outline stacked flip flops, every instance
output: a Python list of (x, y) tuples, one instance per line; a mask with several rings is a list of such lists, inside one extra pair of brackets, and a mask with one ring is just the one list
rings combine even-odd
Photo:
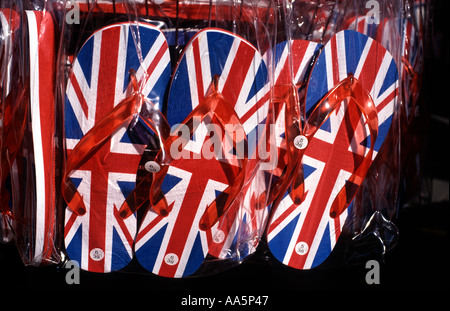
[[(48, 0), (40, 10), (27, 10), (32, 0), (2, 8), (3, 31), (13, 29), (15, 19), (23, 21), (26, 46), (12, 53), (14, 37), (2, 37), (2, 62), (2, 224), (4, 241), (15, 240), (26, 264), (60, 263), (68, 259), (87, 271), (104, 273), (126, 269), (143, 269), (166, 278), (210, 274), (238, 264), (263, 247), (279, 261), (298, 270), (316, 267), (327, 259), (343, 233), (360, 240), (383, 229), (378, 241), (392, 247), (398, 232), (393, 222), (399, 189), (401, 129), (416, 107), (422, 64), (422, 36), (413, 32), (409, 17), (418, 4), (407, 1), (367, 1), (365, 5), (329, 0), (324, 6), (315, 1), (269, 2), (245, 0), (238, 3), (231, 1), (85, 1), (65, 2)], [(17, 65), (9, 66), (3, 54), (17, 60)], [(20, 80), (7, 81), (16, 69)], [(10, 127), (15, 135), (13, 142), (9, 137)], [(6, 90), (16, 89), (11, 98)]]

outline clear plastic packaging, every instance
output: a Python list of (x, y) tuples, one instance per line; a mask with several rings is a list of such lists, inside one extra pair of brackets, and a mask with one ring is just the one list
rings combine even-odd
[(25, 264), (33, 265), (74, 263), (84, 270), (101, 273), (123, 270), (172, 277), (202, 276), (224, 271), (252, 257), (260, 261), (272, 258), (297, 269), (310, 269), (332, 261), (330, 254), (340, 244), (344, 261), (350, 264), (374, 256), (381, 257), (398, 242), (396, 218), (402, 202), (410, 199), (421, 182), (420, 136), (422, 103), (419, 98), (429, 1), (391, 0), (346, 0), (324, 1), (302, 0), (121, 0), (47, 1), (3, 1), (1, 11), (1, 179), (1, 209), (2, 241), (14, 241)]
[(282, 42), (278, 43), (274, 57), (278, 62), (279, 69), (275, 69), (274, 88), (275, 101), (285, 105), (279, 116), (281, 132), (285, 122), (284, 144), (286, 169), (278, 171), (280, 178), (272, 189), (280, 192), (272, 207), (273, 211), (267, 229), (268, 246), (274, 257), (285, 264), (298, 269), (308, 269), (318, 266), (327, 259), (339, 241), (344, 244), (346, 260), (351, 262), (363, 252), (365, 257), (379, 254), (372, 254), (364, 247), (353, 249), (354, 244), (362, 244), (371, 235), (381, 247), (372, 247), (383, 252), (394, 246), (398, 235), (398, 230), (393, 222), (398, 208), (398, 199), (400, 160), (400, 122), (399, 118), (400, 98), (401, 43), (398, 39), (401, 35), (402, 8), (401, 1), (329, 1), (321, 3), (313, 1), (283, 1), (280, 7)]
[(23, 203), (19, 205), (16, 212), (25, 221), (17, 222), (15, 231), (17, 247), (24, 263), (31, 265), (41, 265), (58, 263), (60, 259), (60, 248), (58, 240), (58, 220), (56, 196), (56, 180), (57, 159), (55, 151), (56, 110), (56, 57), (58, 49), (59, 34), (53, 8), (54, 1), (35, 2), (26, 0), (23, 5), (23, 11), (21, 16), (23, 25), (22, 32), (23, 43), (22, 70), (27, 88), (29, 109), (23, 145), (24, 155), (24, 168), (23, 175), (25, 180), (24, 197)]
[[(56, 192), (55, 181), (56, 158), (54, 152), (55, 119), (55, 95), (56, 55), (57, 49), (56, 40), (59, 36), (56, 31), (51, 2), (46, 2), (39, 5), (29, 1), (15, 1), (11, 3), (9, 16), (12, 27), (7, 47), (9, 51), (2, 60), (9, 63), (6, 77), (10, 80), (7, 89), (10, 94), (2, 94), (3, 113), (2, 167), (2, 211), (6, 209), (3, 200), (7, 199), (3, 187), (4, 183), (9, 177), (11, 199), (4, 215), (8, 218), (12, 237), (24, 264), (29, 265), (55, 264), (60, 261), (60, 252), (57, 242)], [(7, 96), (4, 102), (3, 95)]]

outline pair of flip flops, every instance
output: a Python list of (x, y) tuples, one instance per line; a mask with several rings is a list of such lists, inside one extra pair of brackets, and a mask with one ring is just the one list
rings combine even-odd
[[(67, 204), (64, 236), (67, 254), (87, 271), (106, 272), (122, 269), (135, 257), (143, 267), (156, 274), (171, 277), (180, 277), (194, 274), (207, 256), (224, 257), (228, 246), (236, 242), (244, 227), (263, 227), (269, 214), (267, 207), (260, 208), (260, 201), (272, 203), (271, 216), (267, 226), (267, 237), (271, 251), (281, 262), (300, 269), (317, 266), (329, 255), (339, 236), (346, 218), (352, 209), (352, 199), (387, 135), (395, 108), (397, 85), (397, 68), (390, 54), (373, 39), (353, 31), (340, 31), (323, 47), (313, 43), (296, 40), (279, 45), (275, 50), (276, 59), (274, 112), (277, 117), (278, 168), (273, 171), (275, 179), (268, 196), (252, 197), (255, 165), (250, 158), (261, 135), (257, 131), (258, 124), (266, 122), (271, 92), (267, 87), (267, 69), (262, 57), (252, 45), (240, 37), (219, 29), (206, 29), (195, 35), (183, 52), (166, 93), (171, 74), (168, 48), (163, 34), (150, 24), (140, 23), (139, 27), (122, 24), (111, 25), (96, 32), (86, 41), (76, 57), (67, 87), (65, 109), (65, 130), (68, 159), (63, 182), (63, 191)], [(225, 123), (245, 132), (242, 138), (228, 140), (228, 149), (221, 152), (233, 152), (236, 157), (201, 158), (205, 140), (212, 139), (204, 121), (218, 124), (226, 134)], [(149, 205), (137, 227), (136, 208), (141, 205)], [(169, 135), (170, 125), (175, 133), (187, 131), (187, 139)], [(239, 208), (239, 196), (248, 201), (248, 210)], [(258, 211), (262, 221), (252, 224)], [(133, 38), (141, 39), (137, 49)], [(166, 101), (166, 115), (160, 114)], [(236, 146), (242, 142), (244, 153)]]
[[(171, 66), (168, 45), (162, 32), (151, 24), (141, 23), (137, 26), (125, 23), (111, 25), (97, 31), (85, 42), (74, 61), (66, 92), (65, 113), (65, 128), (67, 159), (62, 188), (67, 204), (64, 237), (68, 256), (79, 263), (82, 269), (97, 272), (108, 272), (122, 269), (135, 257), (144, 268), (156, 274), (169, 277), (180, 277), (194, 274), (208, 254), (219, 257), (225, 248), (233, 242), (237, 232), (236, 223), (241, 224), (237, 197), (249, 178), (247, 172), (252, 166), (249, 147), (256, 144), (258, 134), (252, 135), (267, 114), (269, 98), (267, 87), (267, 70), (261, 56), (252, 45), (240, 37), (219, 29), (206, 29), (196, 34), (185, 49), (176, 67), (171, 81)], [(216, 133), (226, 134), (217, 143), (223, 147), (219, 154), (205, 155), (207, 141), (214, 141)], [(136, 210), (141, 206), (150, 206), (144, 211), (138, 224)], [(212, 135), (209, 125), (220, 126)]]
[[(353, 30), (344, 30), (336, 34), (322, 47), (314, 43), (298, 40), (286, 42), (279, 46), (276, 69), (275, 95), (278, 87), (280, 96), (275, 103), (278, 107), (278, 124), (281, 129), (285, 123), (285, 130), (280, 137), (280, 161), (278, 177), (272, 189), (275, 189), (272, 214), (267, 227), (268, 245), (272, 253), (280, 262), (298, 269), (308, 269), (320, 265), (331, 253), (342, 231), (345, 221), (353, 212), (353, 200), (367, 173), (388, 134), (395, 110), (398, 90), (398, 77), (396, 64), (390, 53), (378, 42), (367, 36)], [(292, 77), (297, 87), (287, 86)]]

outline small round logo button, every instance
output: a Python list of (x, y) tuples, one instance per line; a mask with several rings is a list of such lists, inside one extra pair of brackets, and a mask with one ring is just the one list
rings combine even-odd
[(172, 253), (169, 253), (165, 255), (164, 259), (165, 263), (172, 266), (177, 264), (179, 260), (178, 256), (176, 254)]
[(95, 261), (99, 261), (103, 259), (104, 257), (104, 252), (102, 249), (98, 248), (95, 248), (90, 251), (90, 258)]
[(149, 161), (144, 164), (144, 167), (148, 172), (155, 173), (159, 172), (161, 168), (159, 164), (157, 162), (153, 161)]
[(300, 255), (304, 255), (308, 252), (309, 248), (307, 243), (305, 242), (300, 242), (296, 244), (295, 248), (295, 252)]
[(299, 135), (294, 138), (294, 144), (296, 148), (301, 150), (306, 148), (308, 144), (308, 139), (303, 135)]

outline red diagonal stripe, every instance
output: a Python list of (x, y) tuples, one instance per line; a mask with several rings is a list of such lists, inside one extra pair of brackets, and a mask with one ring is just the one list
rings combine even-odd
[(243, 87), (245, 77), (246, 77), (256, 53), (255, 49), (248, 45), (246, 42), (240, 41), (238, 49), (236, 53), (236, 59), (233, 63), (228, 74), (228, 78), (224, 85), (222, 92), (223, 96), (228, 100), (233, 107), (237, 104), (237, 100), (240, 93)]
[(381, 64), (385, 54), (386, 50), (375, 41), (373, 40), (369, 40), (366, 42), (371, 42), (370, 48), (366, 58), (364, 59), (361, 56), (360, 62), (365, 61), (361, 71), (360, 76), (357, 78), (368, 91), (372, 90), (374, 84)]
[(73, 74), (70, 80), (72, 84), (73, 88), (78, 99), (81, 107), (86, 118), (88, 118), (88, 106), (84, 96), (83, 92), (80, 87), (76, 76), (77, 75)]
[[(206, 90), (203, 89), (203, 83), (202, 68), (201, 64), (202, 64), (200, 52), (199, 41), (201, 40), (194, 40), (192, 44), (193, 44), (193, 52), (195, 71), (197, 87), (198, 97), (199, 104), (200, 104), (204, 101), (204, 97)], [(205, 56), (202, 57), (209, 57), (209, 55)]]

